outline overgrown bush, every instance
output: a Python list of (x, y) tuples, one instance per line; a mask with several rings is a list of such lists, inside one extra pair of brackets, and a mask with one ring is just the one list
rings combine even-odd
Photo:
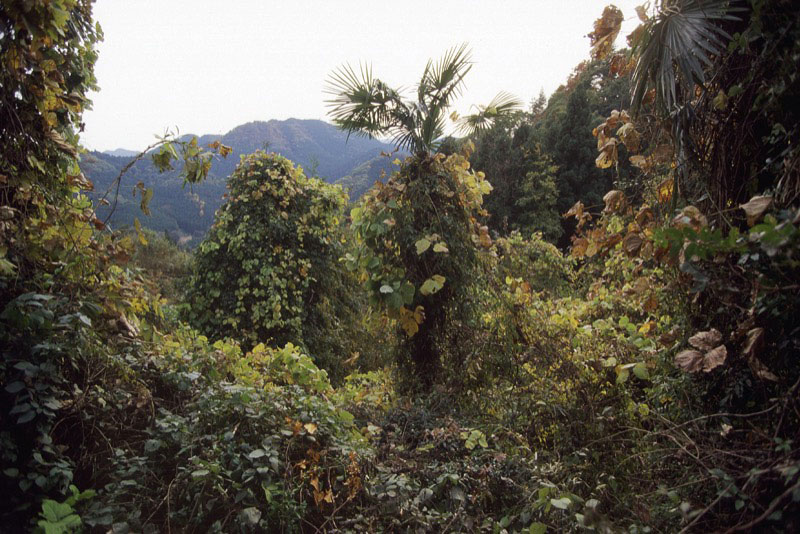
[(192, 277), (189, 284), (187, 317), (193, 325), (213, 339), (229, 337), (240, 341), (248, 350), (260, 342), (281, 345), (290, 342), (306, 347), (321, 365), (331, 369), (343, 357), (349, 356), (348, 341), (338, 333), (347, 329), (340, 322), (340, 318), (358, 313), (352, 307), (355, 298), (349, 276), (340, 269), (338, 260), (343, 251), (340, 223), (347, 197), (340, 188), (306, 176), (289, 161), (279, 155), (258, 152), (245, 157), (228, 180), (228, 202), (217, 212), (214, 225), (196, 251)]

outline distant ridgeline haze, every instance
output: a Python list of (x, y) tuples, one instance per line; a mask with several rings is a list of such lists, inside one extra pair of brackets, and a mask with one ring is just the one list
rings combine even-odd
[[(226, 180), (239, 162), (240, 156), (262, 149), (280, 154), (302, 167), (307, 176), (316, 176), (330, 183), (338, 183), (348, 190), (353, 200), (362, 195), (380, 176), (382, 171), (390, 172), (392, 158), (382, 157), (381, 152), (391, 152), (393, 146), (371, 139), (348, 135), (332, 125), (318, 120), (253, 121), (239, 126), (224, 135), (205, 135), (198, 138), (199, 143), (204, 145), (218, 140), (234, 149), (226, 159), (216, 158), (207, 180), (200, 184), (184, 187), (178, 170), (159, 174), (149, 158), (144, 158), (133, 166), (123, 177), (116, 209), (109, 223), (116, 229), (133, 224), (134, 218), (138, 218), (142, 225), (159, 232), (167, 232), (173, 239), (186, 246), (193, 246), (201, 240), (213, 222), (214, 213), (222, 204)], [(112, 184), (122, 169), (139, 152), (120, 148), (112, 151), (100, 152), (93, 151), (82, 156), (81, 167), (86, 176), (94, 183), (94, 196), (99, 199)], [(150, 206), (151, 216), (144, 215), (139, 208), (140, 198), (132, 196), (132, 190), (139, 181), (155, 191)], [(97, 216), (104, 219), (110, 207), (101, 206)]]

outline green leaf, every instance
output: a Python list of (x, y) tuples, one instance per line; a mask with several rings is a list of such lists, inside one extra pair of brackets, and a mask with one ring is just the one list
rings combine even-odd
[(447, 253), (450, 251), (444, 243), (438, 243), (433, 247), (433, 251), (439, 253)]
[(644, 362), (638, 362), (633, 368), (633, 372), (636, 377), (643, 380), (649, 379), (649, 375), (647, 367)]
[(435, 293), (442, 289), (445, 279), (445, 278), (440, 275), (435, 275), (424, 282), (420, 288), (420, 293), (425, 296), (427, 296)]
[(262, 457), (266, 455), (266, 451), (262, 449), (255, 449), (248, 454), (248, 458), (253, 459), (261, 458)]
[(393, 288), (387, 284), (383, 284), (379, 289), (380, 293), (385, 294), (389, 294), (394, 292)]
[(566, 497), (563, 497), (559, 499), (551, 499), (550, 502), (552, 506), (558, 509), (565, 510), (569, 507), (571, 503), (570, 499)]
[(419, 255), (423, 253), (431, 246), (431, 241), (426, 238), (422, 238), (415, 243), (416, 249), (416, 253)]
[(14, 381), (16, 382), (12, 382), (6, 386), (5, 390), (9, 393), (13, 394), (17, 393), (23, 389), (25, 388), (25, 384), (23, 382), (19, 381)]
[(547, 526), (544, 524), (539, 522), (535, 522), (530, 525), (529, 530), (529, 534), (545, 534), (547, 530)]
[(17, 424), (23, 424), (28, 422), (32, 420), (36, 416), (36, 412), (32, 410), (25, 413), (17, 419)]
[[(42, 510), (41, 514), (46, 521), (52, 523), (58, 523), (70, 517), (74, 511), (72, 507), (66, 504), (57, 502), (52, 500), (47, 499), (42, 502)], [(72, 516), (78, 519), (77, 525), (73, 523), (73, 526), (80, 525), (80, 518), (77, 516)]]
[(625, 383), (628, 379), (630, 374), (628, 369), (622, 368), (618, 368), (617, 371), (617, 375), (616, 382), (617, 384), (621, 384)]
[(409, 305), (413, 302), (413, 298), (415, 293), (415, 289), (413, 285), (409, 282), (405, 282), (399, 289), (399, 293), (402, 298), (405, 305)]
[(354, 416), (349, 412), (345, 410), (338, 410), (337, 415), (340, 420), (345, 423), (349, 424), (353, 422), (354, 420)]
[(242, 515), (246, 523), (252, 525), (257, 525), (259, 522), (262, 515), (262, 512), (258, 509), (254, 507), (248, 507), (242, 511)]

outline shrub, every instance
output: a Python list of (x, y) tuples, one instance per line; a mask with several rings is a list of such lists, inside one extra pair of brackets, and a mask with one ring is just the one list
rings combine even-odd
[(329, 301), (349, 292), (341, 287), (349, 282), (337, 267), (342, 245), (338, 224), (347, 198), (340, 188), (306, 176), (288, 160), (280, 156), (260, 151), (244, 158), (229, 179), (227, 203), (219, 210), (209, 234), (197, 249), (190, 286), (188, 319), (199, 329), (214, 339), (229, 337), (239, 340), (247, 350), (262, 341), (280, 345), (291, 342), (306, 346), (320, 361), (333, 358), (337, 347), (323, 347), (330, 333), (320, 326), (331, 322), (324, 315), (342, 313), (343, 309), (328, 305)]

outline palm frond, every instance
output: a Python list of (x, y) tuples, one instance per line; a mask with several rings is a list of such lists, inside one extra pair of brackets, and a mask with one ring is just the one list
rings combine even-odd
[(661, 12), (648, 23), (640, 41), (634, 45), (633, 53), (639, 56), (633, 76), (632, 107), (635, 111), (640, 108), (645, 95), (651, 87), (656, 90), (656, 106), (668, 114), (673, 113), (683, 100), (689, 100), (696, 84), (703, 87), (706, 81), (705, 69), (712, 64), (712, 56), (718, 55), (723, 51), (730, 36), (719, 27), (718, 23), (725, 20), (738, 20), (733, 14), (730, 0), (679, 0), (661, 8)]
[(330, 74), (323, 91), (334, 96), (325, 102), (330, 109), (329, 114), (336, 125), (350, 133), (359, 133), (370, 136), (374, 136), (392, 126), (397, 120), (396, 115), (405, 105), (399, 93), (378, 79), (373, 77), (370, 66), (361, 65), (358, 72), (347, 63)]
[(430, 60), (423, 73), (418, 90), (418, 100), (422, 101), (445, 100), (449, 101), (453, 97), (459, 96), (463, 85), (464, 76), (468, 73), (472, 66), (471, 53), (466, 43), (449, 49), (435, 64)]
[(420, 135), (427, 149), (431, 149), (435, 140), (442, 136), (445, 123), (445, 114), (453, 99), (461, 94), (464, 78), (472, 67), (471, 54), (466, 44), (462, 44), (447, 51), (443, 57), (436, 63), (429, 61), (424, 71), (417, 90), (419, 107), (423, 112), (425, 119), (420, 126)]
[(500, 92), (485, 106), (477, 106), (477, 112), (463, 117), (458, 120), (458, 128), (460, 132), (468, 135), (491, 128), (499, 118), (506, 116), (520, 109), (523, 105), (521, 101), (509, 93), (505, 92)]

